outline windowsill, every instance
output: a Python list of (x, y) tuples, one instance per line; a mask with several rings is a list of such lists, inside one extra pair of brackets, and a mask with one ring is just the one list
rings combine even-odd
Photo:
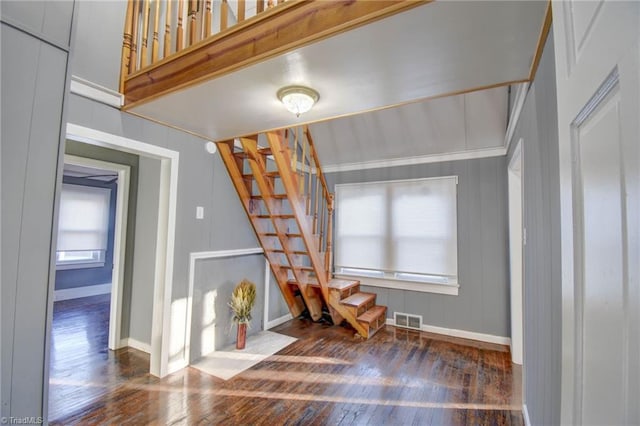
[(339, 274), (335, 274), (336, 278), (359, 280), (361, 284), (366, 286), (396, 289), (439, 294), (452, 295), (458, 295), (460, 284), (443, 284), (419, 282), (381, 278), (366, 277), (362, 276)]
[(56, 264), (56, 270), (73, 270), (78, 269), (97, 268), (101, 268), (105, 266), (105, 262), (82, 262), (78, 263)]

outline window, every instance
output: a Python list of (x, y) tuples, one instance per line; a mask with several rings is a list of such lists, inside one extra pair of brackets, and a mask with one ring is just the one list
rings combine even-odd
[(336, 273), (389, 280), (457, 286), (457, 176), (423, 179), (336, 185), (336, 230), (335, 263)]
[(104, 266), (107, 244), (109, 220), (109, 210), (111, 193), (111, 189), (69, 184), (63, 184), (61, 194), (56, 259), (57, 269), (68, 269)]

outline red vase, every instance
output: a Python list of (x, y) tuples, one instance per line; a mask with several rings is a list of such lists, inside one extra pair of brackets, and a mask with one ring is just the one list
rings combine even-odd
[(245, 323), (238, 323), (237, 332), (237, 336), (236, 349), (241, 350), (245, 348), (246, 340), (246, 334), (247, 324)]

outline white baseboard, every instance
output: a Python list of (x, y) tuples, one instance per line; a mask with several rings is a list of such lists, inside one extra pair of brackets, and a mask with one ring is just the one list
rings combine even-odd
[(291, 314), (286, 314), (286, 315), (268, 322), (265, 326), (264, 330), (268, 330), (286, 322), (292, 319), (293, 318)]
[(169, 363), (167, 368), (168, 372), (167, 374), (171, 374), (189, 366), (189, 363), (184, 359), (179, 359), (177, 360)]
[(94, 285), (90, 286), (80, 287), (66, 289), (54, 290), (54, 301), (58, 301), (74, 299), (92, 296), (107, 294), (111, 293), (112, 283), (106, 283), (104, 284)]
[[(446, 328), (428, 325), (423, 324), (421, 330), (427, 332), (473, 340), (504, 345), (510, 345), (511, 339), (507, 337), (491, 335), (463, 330)], [(393, 318), (387, 318), (386, 324), (394, 326), (395, 323)]]
[(128, 337), (130, 338), (125, 338), (121, 339), (121, 342), (120, 347), (130, 347), (141, 351), (147, 353), (151, 354), (151, 348), (150, 344), (138, 341), (138, 340)]
[(531, 422), (529, 417), (527, 405), (525, 404), (523, 404), (522, 409), (523, 417), (525, 426), (531, 426)]

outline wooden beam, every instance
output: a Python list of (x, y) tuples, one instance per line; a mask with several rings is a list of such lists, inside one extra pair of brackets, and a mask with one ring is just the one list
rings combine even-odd
[(140, 72), (129, 75), (125, 81), (125, 104), (129, 107), (173, 91), (224, 75), (283, 53), (394, 14), (428, 3), (430, 0), (406, 1), (396, 0), (362, 1), (345, 0), (327, 1), (290, 1), (268, 10), (242, 22), (196, 45), (170, 56)]
[(537, 42), (535, 54), (533, 58), (529, 74), (529, 81), (533, 82), (543, 51), (547, 38), (551, 28), (552, 20), (552, 9), (551, 0), (549, 0), (547, 6), (544, 19)]

